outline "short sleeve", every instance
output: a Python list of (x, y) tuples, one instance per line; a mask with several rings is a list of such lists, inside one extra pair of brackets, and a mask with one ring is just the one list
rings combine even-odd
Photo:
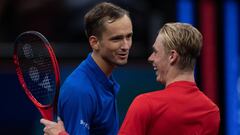
[(94, 113), (94, 108), (96, 108), (94, 102), (93, 94), (91, 92), (91, 87), (87, 87), (81, 88), (74, 85), (68, 84), (67, 88), (64, 85), (61, 89), (62, 92), (60, 94), (59, 101), (59, 105), (58, 111), (59, 115), (63, 121), (66, 131), (71, 135), (89, 135), (90, 126)]
[(127, 113), (122, 125), (118, 134), (119, 135), (145, 135), (147, 131), (149, 123), (151, 119), (151, 110), (149, 104), (148, 100), (147, 102), (147, 98), (145, 95), (141, 95), (137, 97), (136, 97), (130, 106)]

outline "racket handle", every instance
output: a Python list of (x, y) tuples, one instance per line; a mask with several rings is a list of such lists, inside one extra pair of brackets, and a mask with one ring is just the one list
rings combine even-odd
[(53, 111), (53, 107), (48, 107), (50, 108), (38, 108), (43, 118), (45, 118), (45, 119), (53, 121), (54, 120)]

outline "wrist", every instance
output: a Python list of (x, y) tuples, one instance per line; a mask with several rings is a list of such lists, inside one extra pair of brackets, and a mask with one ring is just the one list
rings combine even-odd
[(66, 131), (62, 131), (57, 135), (69, 135)]

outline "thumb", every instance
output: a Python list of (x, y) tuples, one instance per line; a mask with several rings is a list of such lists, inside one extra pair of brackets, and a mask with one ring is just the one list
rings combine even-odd
[(56, 124), (55, 122), (47, 120), (48, 119), (42, 119), (44, 118), (40, 119), (40, 123), (41, 123), (46, 126), (48, 126)]
[(57, 115), (57, 120), (60, 121), (62, 121), (60, 117), (58, 116)]
[(64, 125), (64, 124), (60, 117), (58, 115), (57, 119), (58, 123), (62, 125)]

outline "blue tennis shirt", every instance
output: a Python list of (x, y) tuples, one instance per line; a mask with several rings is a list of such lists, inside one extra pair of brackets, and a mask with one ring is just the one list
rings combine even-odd
[(107, 77), (103, 72), (98, 66), (92, 58), (90, 53), (86, 59), (70, 74), (62, 86), (60, 92), (58, 104), (58, 111), (59, 115), (64, 122), (65, 130), (71, 135), (116, 135), (118, 131), (119, 125), (117, 108), (116, 101), (116, 96), (118, 92), (120, 87), (118, 83), (114, 80), (113, 76)]

